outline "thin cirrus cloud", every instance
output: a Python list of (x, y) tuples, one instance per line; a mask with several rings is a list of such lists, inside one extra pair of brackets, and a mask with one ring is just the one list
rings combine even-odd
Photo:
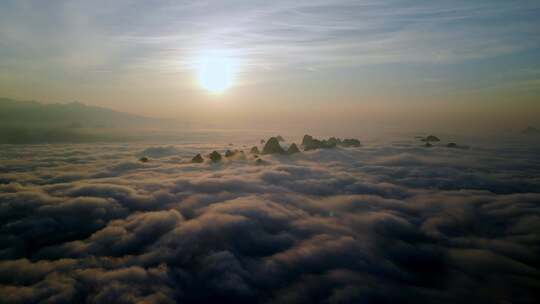
[(2, 3), (2, 59), (8, 54), (15, 54), (15, 62), (20, 63), (39, 53), (52, 64), (59, 60), (62, 68), (76, 68), (84, 62), (91, 66), (112, 69), (182, 69), (198, 51), (209, 49), (232, 49), (240, 56), (245, 57), (249, 68), (284, 69), (316, 69), (325, 67), (393, 63), (449, 63), (496, 56), (537, 47), (538, 21), (533, 15), (539, 8), (538, 3), (533, 1), (510, 2), (504, 1), (423, 2), (405, 1), (297, 1), (259, 2), (233, 1), (229, 3), (211, 1), (191, 3), (154, 2), (150, 3), (121, 1), (113, 3), (61, 2), (46, 5), (39, 2), (9, 2)]

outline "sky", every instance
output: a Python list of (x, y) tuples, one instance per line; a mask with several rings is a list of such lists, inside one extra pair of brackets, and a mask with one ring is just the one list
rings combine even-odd
[[(521, 127), (540, 124), (540, 1), (333, 1), (325, 0), (291, 1), (23, 1), (2, 0), (0, 4), (0, 95), (11, 98), (49, 102), (80, 102), (148, 116), (228, 124), (264, 124), (279, 121), (294, 125), (317, 121), (331, 125), (338, 123), (353, 129), (359, 121), (379, 124), (414, 125), (421, 122), (425, 126), (444, 125), (449, 127), (476, 128), (500, 126)], [(234, 84), (224, 91), (216, 95), (202, 88), (197, 76), (199, 63), (216, 54), (235, 63)]]

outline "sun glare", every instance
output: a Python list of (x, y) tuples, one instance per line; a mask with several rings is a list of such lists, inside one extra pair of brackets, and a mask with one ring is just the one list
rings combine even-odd
[(234, 85), (234, 83), (237, 66), (236, 59), (222, 55), (212, 54), (202, 56), (198, 61), (197, 66), (198, 81), (200, 86), (211, 93), (222, 93)]

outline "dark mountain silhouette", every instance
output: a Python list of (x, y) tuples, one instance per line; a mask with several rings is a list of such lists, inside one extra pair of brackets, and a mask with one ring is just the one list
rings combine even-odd
[(271, 137), (271, 138), (267, 140), (265, 145), (263, 148), (262, 154), (284, 154), (285, 152), (285, 150), (280, 146), (279, 141), (276, 137)]
[(59, 103), (47, 104), (34, 101), (19, 101), (7, 98), (0, 98), (0, 143), (9, 143), (13, 144), (22, 143), (88, 142), (126, 140), (136, 139), (142, 133), (132, 131), (146, 129), (157, 129), (165, 126), (179, 125), (173, 121), (145, 117), (116, 111), (107, 108), (91, 106), (76, 102), (64, 104)]
[(320, 140), (315, 138), (307, 134), (303, 136), (302, 145), (307, 152), (309, 150), (335, 148), (339, 146), (344, 147), (360, 147), (361, 145), (360, 140), (352, 138), (342, 140), (339, 138), (331, 137), (327, 140)]
[(144, 125), (152, 125), (162, 122), (162, 120), (119, 112), (106, 108), (94, 106), (90, 106), (77, 102), (63, 104), (59, 103), (49, 104), (40, 103), (35, 101), (18, 101), (6, 98), (0, 98), (0, 124), (4, 125), (8, 124), (12, 125), (23, 124), (26, 126), (31, 125), (51, 125), (68, 127), (72, 128), (91, 127), (124, 127), (128, 126), (132, 127)]
[(220, 153), (216, 151), (213, 151), (213, 152), (209, 154), (209, 158), (214, 162), (218, 162), (221, 161), (222, 157)]
[(427, 137), (422, 139), (422, 141), (427, 142), (439, 142), (440, 140), (437, 136), (431, 135), (427, 136)]
[(286, 152), (288, 154), (292, 154), (299, 153), (301, 152), (298, 147), (295, 143), (294, 143), (290, 145)]
[(200, 155), (202, 154), (197, 154), (196, 156), (192, 158), (192, 162), (195, 163), (200, 163), (204, 162), (204, 160), (202, 156)]

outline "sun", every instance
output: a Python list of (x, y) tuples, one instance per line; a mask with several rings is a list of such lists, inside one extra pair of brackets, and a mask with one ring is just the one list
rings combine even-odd
[(199, 85), (210, 93), (222, 93), (234, 85), (237, 67), (237, 61), (233, 58), (224, 55), (214, 54), (207, 54), (200, 57), (197, 61), (197, 73)]

